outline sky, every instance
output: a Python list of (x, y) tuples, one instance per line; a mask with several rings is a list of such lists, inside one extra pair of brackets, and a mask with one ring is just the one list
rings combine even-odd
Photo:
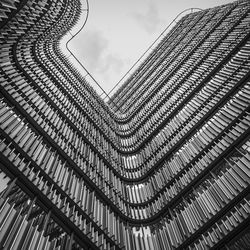
[[(72, 51), (95, 79), (107, 93), (112, 89), (115, 84), (119, 81), (135, 62), (147, 49), (178, 14), (184, 10), (190, 8), (199, 8), (204, 9), (233, 2), (233, 0), (89, 0), (89, 16), (86, 24), (80, 34), (70, 42), (69, 46)], [(79, 65), (72, 56), (70, 59), (100, 95), (102, 92), (100, 89)], [(71, 32), (73, 35), (84, 21), (86, 12), (83, 12), (81, 19)], [(70, 37), (65, 36), (64, 41)], [(80, 0), (84, 3), (86, 0)], [(86, 4), (83, 4), (84, 9)], [(64, 46), (62, 41), (62, 48)]]

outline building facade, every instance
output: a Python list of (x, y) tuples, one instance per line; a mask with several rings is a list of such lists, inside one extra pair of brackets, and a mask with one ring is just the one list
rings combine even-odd
[(37, 249), (104, 249), (146, 250), (179, 249), (250, 249), (250, 135), (250, 1), (240, 0), (230, 4), (188, 14), (179, 21), (135, 72), (120, 88), (106, 104), (60, 51), (59, 40), (76, 24), (80, 14), (80, 0), (1, 0), (0, 5), (0, 190), (0, 249)]

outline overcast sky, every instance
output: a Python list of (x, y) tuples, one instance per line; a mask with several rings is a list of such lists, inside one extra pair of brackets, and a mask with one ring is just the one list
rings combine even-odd
[[(180, 12), (188, 8), (200, 8), (204, 9), (232, 2), (232, 0), (89, 0), (89, 18), (82, 32), (70, 43), (70, 47), (78, 58), (103, 88), (107, 93), (116, 84), (132, 65), (168, 25)], [(93, 87), (101, 94), (100, 90), (94, 83)], [(84, 13), (82, 19), (79, 23), (83, 22)], [(85, 75), (84, 71), (81, 73)]]

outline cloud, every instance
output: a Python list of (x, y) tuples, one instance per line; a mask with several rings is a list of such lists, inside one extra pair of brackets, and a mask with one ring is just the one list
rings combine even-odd
[(121, 78), (121, 73), (123, 69), (124, 65), (124, 63), (122, 59), (119, 56), (111, 54), (106, 54), (108, 55), (105, 55), (99, 68), (97, 72), (95, 73), (98, 79), (100, 79), (100, 82), (101, 86), (107, 90), (110, 90), (115, 83)]
[(103, 35), (100, 31), (94, 30), (89, 30), (85, 32), (79, 37), (73, 47), (77, 47), (77, 51), (76, 55), (83, 63), (88, 69), (92, 71), (96, 71), (99, 70), (102, 65), (103, 57), (108, 47), (108, 41)]
[(109, 44), (108, 39), (106, 39), (100, 31), (94, 30), (89, 30), (84, 33), (77, 41), (74, 46), (78, 47), (76, 55), (80, 60), (86, 67), (88, 69), (92, 72), (105, 73), (111, 71), (116, 73), (120, 71), (124, 64), (122, 59), (117, 55), (112, 54), (109, 48)]
[[(110, 49), (110, 42), (101, 31), (95, 29), (91, 30), (88, 30), (82, 33), (76, 40), (72, 45), (74, 53), (84, 66), (97, 81), (100, 85), (106, 89), (111, 89), (112, 85), (118, 80), (115, 79), (120, 79), (123, 68), (125, 63), (119, 54), (113, 53)], [(73, 48), (76, 48), (77, 46), (77, 50)], [(79, 68), (79, 64), (77, 67)]]
[(157, 28), (163, 21), (159, 16), (159, 14), (155, 4), (151, 2), (147, 7), (148, 7), (146, 13), (134, 13), (130, 15), (138, 22), (138, 23), (141, 27), (145, 29), (146, 32), (150, 33), (155, 32), (155, 31)]
[(117, 56), (116, 56), (112, 54), (109, 54), (105, 56), (103, 62), (102, 60), (102, 65), (99, 70), (100, 73), (103, 73), (108, 71), (112, 71), (116, 73), (120, 72), (123, 65), (124, 64), (122, 59)]

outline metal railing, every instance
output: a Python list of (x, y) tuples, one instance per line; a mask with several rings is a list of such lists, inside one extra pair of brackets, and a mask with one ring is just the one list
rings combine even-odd
[[(88, 0), (83, 0), (86, 4), (86, 8), (83, 8), (82, 11), (86, 12), (86, 14), (85, 19), (83, 23), (79, 29), (74, 35), (70, 32), (68, 33), (71, 35), (70, 39), (66, 41), (66, 48), (69, 53), (70, 53), (69, 57), (72, 56), (84, 70), (86, 73), (87, 74), (83, 77), (86, 78), (86, 76), (89, 76), (92, 81), (102, 90), (102, 94), (100, 96), (104, 94), (106, 99), (108, 97), (111, 102), (113, 102), (112, 101), (108, 95), (105, 91), (97, 81), (87, 69), (76, 56), (69, 47), (69, 43), (81, 32), (87, 22), (89, 15), (89, 4)], [(116, 105), (114, 102), (113, 104), (116, 106)], [(83, 4), (82, 6), (84, 6)]]
[[(178, 14), (170, 23), (161, 33), (153, 42), (148, 48), (137, 60), (129, 69), (123, 76), (116, 84), (108, 93), (107, 95), (109, 96), (118, 86), (123, 80), (124, 84), (125, 82), (134, 72), (131, 72), (139, 63), (146, 59), (147, 55), (148, 57), (151, 51), (152, 53), (153, 49), (160, 43), (158, 43), (161, 37), (165, 36), (166, 34), (174, 23), (177, 23), (177, 19), (179, 19), (181, 15), (189, 11), (192, 13), (197, 10), (200, 11), (202, 11), (202, 9), (198, 8), (188, 8), (190, 9), (186, 9)], [(110, 101), (112, 98), (111, 96), (111, 98), (109, 97)], [(104, 101), (106, 98), (105, 96)]]

